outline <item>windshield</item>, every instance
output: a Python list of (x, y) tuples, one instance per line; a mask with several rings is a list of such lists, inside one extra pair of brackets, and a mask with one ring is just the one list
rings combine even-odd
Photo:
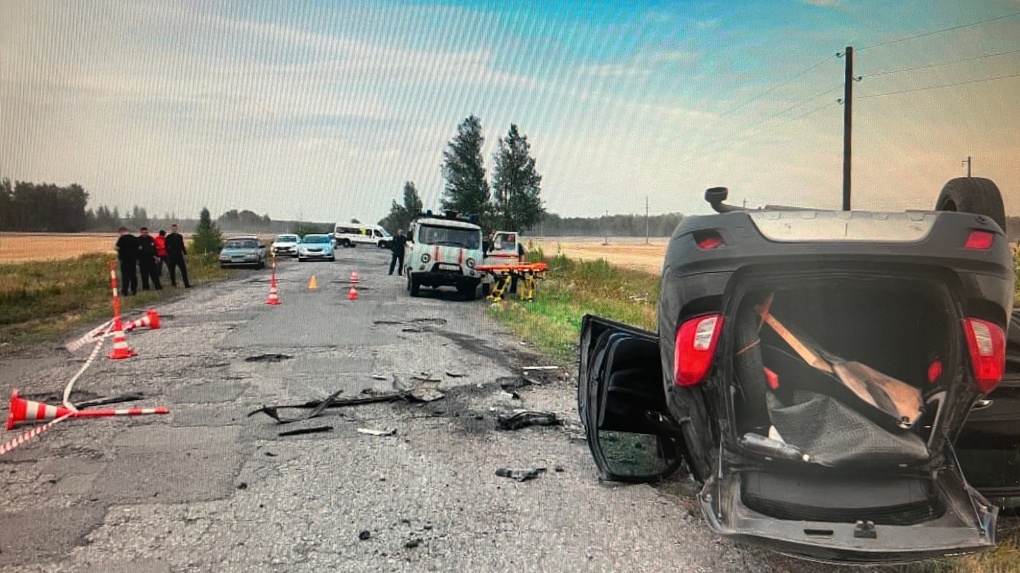
[(307, 243), (329, 243), (331, 240), (329, 236), (325, 235), (310, 235), (303, 238), (302, 242)]
[(418, 237), (418, 241), (424, 244), (433, 245), (459, 247), (469, 249), (476, 249), (480, 248), (481, 240), (481, 234), (480, 230), (422, 225), (419, 230)]
[(230, 239), (225, 242), (224, 249), (253, 249), (258, 248), (258, 242), (254, 239)]
[(295, 235), (281, 235), (277, 237), (277, 242), (284, 243), (291, 243), (299, 241), (299, 237)]

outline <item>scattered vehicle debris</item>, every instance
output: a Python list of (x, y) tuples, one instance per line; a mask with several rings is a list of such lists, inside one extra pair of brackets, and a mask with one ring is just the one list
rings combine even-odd
[(286, 431), (278, 433), (278, 436), (282, 437), (302, 435), (307, 434), (328, 432), (333, 430), (333, 426), (318, 426), (316, 427), (305, 428)]
[(413, 549), (419, 547), (422, 542), (421, 538), (414, 538), (409, 540), (405, 543), (404, 547), (408, 549)]
[(521, 469), (499, 468), (495, 471), (495, 476), (508, 478), (520, 482), (529, 481), (535, 479), (548, 470), (542, 466), (537, 468), (529, 469)]
[(269, 353), (265, 354), (257, 355), (245, 358), (245, 362), (266, 362), (275, 363), (293, 358), (290, 355), (278, 353)]
[[(319, 415), (327, 408), (337, 408), (368, 404), (404, 401), (414, 403), (423, 403), (435, 401), (444, 397), (442, 393), (433, 389), (416, 388), (411, 390), (377, 393), (370, 389), (366, 389), (361, 396), (348, 398), (336, 398), (343, 390), (339, 390), (324, 400), (315, 400), (297, 404), (272, 406), (264, 406), (260, 409), (247, 413), (248, 417), (261, 413), (270, 417), (282, 424), (306, 420)], [(290, 419), (279, 416), (279, 410), (288, 408), (299, 409), (314, 409), (310, 413), (302, 417)]]
[(373, 374), (371, 377), (376, 380), (385, 381), (389, 379), (386, 376), (377, 374)]
[(375, 436), (391, 436), (396, 434), (396, 429), (390, 429), (382, 430), (366, 428), (359, 428), (355, 430), (359, 433)]
[(408, 394), (415, 401), (426, 403), (435, 401), (444, 398), (444, 394), (435, 389), (425, 388), (412, 389)]
[(509, 416), (501, 416), (496, 419), (496, 430), (512, 431), (521, 429), (531, 426), (557, 426), (562, 425), (562, 421), (553, 413), (549, 412), (527, 411), (522, 411)]
[(518, 377), (512, 377), (502, 378), (498, 381), (500, 386), (503, 390), (508, 392), (532, 385), (539, 385), (538, 381), (523, 376)]
[(118, 396), (107, 398), (102, 398), (86, 401), (76, 404), (76, 408), (81, 409), (97, 406), (115, 404), (144, 399), (144, 395), (140, 393), (129, 393)]
[(460, 378), (465, 376), (465, 374), (458, 372), (448, 371), (447, 370), (446, 375), (452, 378)]
[(526, 371), (545, 371), (559, 370), (563, 369), (559, 366), (525, 366), (520, 369)]
[(364, 541), (370, 539), (371, 535), (371, 534), (368, 530), (364, 530), (358, 533), (358, 539)]

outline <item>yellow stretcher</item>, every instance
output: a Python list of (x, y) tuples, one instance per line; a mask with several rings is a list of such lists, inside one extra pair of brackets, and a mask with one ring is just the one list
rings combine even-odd
[(548, 267), (546, 263), (539, 263), (529, 263), (482, 265), (476, 266), (476, 270), (489, 273), (495, 280), (488, 299), (495, 303), (502, 300), (504, 291), (512, 278), (519, 278), (518, 299), (526, 301), (532, 301), (536, 291), (537, 281), (544, 278), (544, 274)]

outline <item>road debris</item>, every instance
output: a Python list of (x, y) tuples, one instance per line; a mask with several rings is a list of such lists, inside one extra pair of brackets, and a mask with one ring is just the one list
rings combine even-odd
[(375, 380), (386, 381), (390, 379), (386, 377), (387, 376), (377, 374), (374, 374), (370, 376)]
[(495, 476), (508, 478), (520, 482), (529, 481), (537, 478), (538, 476), (547, 471), (543, 466), (538, 468), (528, 469), (521, 469), (499, 468), (495, 471)]
[(446, 371), (446, 375), (452, 378), (460, 378), (465, 376), (465, 374), (458, 372), (450, 371)]
[(496, 430), (512, 431), (531, 426), (557, 426), (562, 425), (562, 421), (553, 413), (549, 412), (527, 411), (522, 411), (509, 416), (499, 416), (496, 421)]
[(333, 430), (333, 426), (318, 426), (316, 427), (305, 428), (286, 431), (278, 433), (278, 436), (282, 437), (302, 435), (307, 434), (328, 432)]
[(91, 400), (81, 402), (75, 405), (77, 409), (82, 409), (90, 407), (135, 401), (144, 399), (144, 395), (140, 393), (128, 393), (123, 395), (107, 398), (102, 398)]
[(396, 428), (390, 429), (382, 430), (366, 428), (359, 428), (355, 430), (359, 433), (375, 436), (391, 436), (396, 434)]
[[(377, 393), (370, 389), (366, 389), (361, 396), (346, 398), (337, 397), (343, 390), (339, 390), (326, 399), (321, 401), (315, 400), (299, 404), (266, 406), (248, 413), (248, 418), (260, 413), (270, 417), (282, 424), (306, 420), (319, 415), (327, 408), (338, 408), (359, 405), (402, 401), (414, 403), (423, 403), (435, 401), (445, 396), (435, 389), (416, 389)], [(310, 413), (302, 417), (290, 419), (281, 417), (279, 413), (280, 409), (309, 409), (314, 409)]]
[(413, 549), (419, 547), (422, 542), (421, 538), (414, 538), (409, 540), (405, 543), (404, 547), (408, 549)]
[(256, 355), (243, 359), (247, 362), (266, 362), (275, 363), (290, 359), (293, 357), (289, 355), (277, 353), (270, 353), (266, 354)]
[(509, 392), (533, 385), (541, 385), (538, 381), (532, 379), (524, 376), (518, 377), (507, 377), (498, 379), (498, 383), (503, 390)]
[(544, 371), (559, 370), (562, 368), (558, 366), (525, 366), (520, 369), (523, 371)]
[(371, 533), (367, 530), (362, 530), (358, 535), (359, 540), (364, 541), (370, 539), (371, 535)]

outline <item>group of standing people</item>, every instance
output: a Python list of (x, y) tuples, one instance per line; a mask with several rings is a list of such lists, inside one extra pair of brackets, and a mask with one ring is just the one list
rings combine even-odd
[(173, 224), (169, 235), (162, 229), (154, 236), (150, 235), (147, 227), (140, 227), (138, 236), (132, 235), (126, 227), (121, 227), (116, 245), (121, 273), (120, 289), (123, 296), (137, 295), (138, 285), (138, 272), (140, 269), (142, 290), (162, 290), (161, 278), (164, 265), (168, 268), (172, 287), (177, 285), (176, 270), (180, 270), (184, 288), (190, 288), (185, 257), (187, 253), (183, 237), (178, 231), (177, 225)]

